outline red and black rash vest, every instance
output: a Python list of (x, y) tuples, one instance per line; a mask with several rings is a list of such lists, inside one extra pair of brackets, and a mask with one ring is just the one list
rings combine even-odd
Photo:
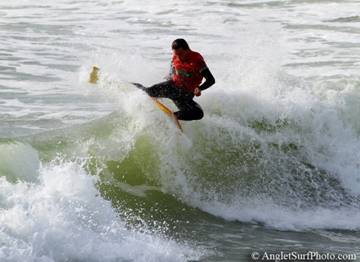
[(200, 73), (204, 70), (208, 68), (201, 54), (190, 50), (186, 56), (185, 60), (181, 61), (177, 55), (173, 55), (172, 62), (172, 79), (177, 87), (182, 88), (189, 92), (193, 93), (195, 89), (199, 87), (202, 81), (203, 77)]

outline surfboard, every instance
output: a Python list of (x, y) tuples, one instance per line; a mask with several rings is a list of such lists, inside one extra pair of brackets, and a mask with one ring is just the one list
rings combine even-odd
[[(153, 97), (150, 97), (153, 101), (157, 108), (158, 108), (166, 114), (174, 123), (181, 132), (183, 132), (182, 126), (172, 110), (162, 103), (157, 99)], [(100, 68), (94, 65), (90, 74), (88, 82), (92, 84), (97, 84), (97, 83), (99, 79), (99, 74)]]

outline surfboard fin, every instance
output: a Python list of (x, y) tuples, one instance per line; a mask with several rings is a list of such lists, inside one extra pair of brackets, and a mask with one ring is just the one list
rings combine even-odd
[(173, 120), (178, 128), (181, 132), (184, 132), (180, 123), (177, 117), (173, 112), (172, 114)]
[(98, 74), (100, 69), (98, 68), (100, 67), (95, 66), (94, 65), (90, 74), (89, 83), (96, 84), (99, 78)]

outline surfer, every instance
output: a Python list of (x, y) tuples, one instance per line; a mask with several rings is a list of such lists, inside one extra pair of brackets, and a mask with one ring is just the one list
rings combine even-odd
[[(183, 39), (175, 39), (172, 44), (173, 55), (171, 63), (170, 72), (167, 78), (167, 81), (159, 83), (147, 88), (137, 83), (133, 83), (138, 87), (146, 92), (150, 97), (167, 98), (172, 100), (180, 111), (175, 112), (174, 114), (178, 120), (198, 120), (203, 118), (204, 114), (200, 105), (193, 100), (194, 96), (200, 96), (202, 91), (210, 87), (215, 83), (215, 79), (207, 66), (201, 54), (190, 49), (188, 43)], [(203, 78), (205, 78), (205, 82), (202, 83)]]

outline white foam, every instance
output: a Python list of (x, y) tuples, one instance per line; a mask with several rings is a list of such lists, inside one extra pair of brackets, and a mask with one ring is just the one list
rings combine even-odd
[(185, 245), (181, 245), (160, 235), (151, 232), (141, 233), (128, 227), (117, 214), (109, 202), (100, 197), (95, 185), (97, 179), (87, 174), (80, 164), (72, 162), (55, 161), (40, 168), (39, 175), (40, 182), (36, 183), (19, 182), (15, 184), (7, 182), (5, 178), (0, 178), (0, 197), (1, 201), (0, 222), (0, 240), (3, 244), (0, 249), (0, 261), (63, 261), (68, 260), (91, 261), (184, 261), (198, 257), (201, 255)]
[(206, 203), (201, 203), (201, 208), (215, 215), (230, 220), (234, 220), (255, 223), (261, 223), (268, 227), (275, 228), (281, 230), (293, 230), (297, 231), (313, 229), (333, 229), (356, 230), (360, 230), (360, 214), (357, 208), (351, 208), (345, 207), (334, 209), (320, 207), (312, 209), (296, 209), (296, 208), (280, 206), (270, 202), (253, 200), (248, 201), (247, 203), (236, 203), (226, 204), (217, 201)]

